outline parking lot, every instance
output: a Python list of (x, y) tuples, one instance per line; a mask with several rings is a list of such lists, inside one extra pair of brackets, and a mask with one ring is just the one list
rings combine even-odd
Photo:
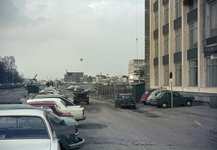
[[(83, 148), (88, 150), (115, 149), (123, 150), (154, 149), (177, 150), (190, 149), (195, 150), (202, 149), (217, 149), (217, 109), (212, 109), (207, 105), (194, 105), (190, 107), (182, 107), (166, 108), (166, 109), (154, 107), (149, 105), (137, 104), (136, 109), (128, 108), (121, 109), (114, 106), (114, 100), (100, 98), (92, 93), (90, 96), (90, 104), (82, 103), (80, 105), (85, 108), (86, 120), (78, 122), (79, 136), (85, 139), (85, 144)], [(4, 99), (16, 101), (26, 94), (25, 89), (21, 89), (1, 91), (1, 101)], [(62, 93), (72, 97), (72, 92), (62, 88)]]

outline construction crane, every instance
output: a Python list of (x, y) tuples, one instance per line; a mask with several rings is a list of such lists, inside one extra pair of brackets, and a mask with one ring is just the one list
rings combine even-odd
[(36, 80), (37, 75), (37, 73), (33, 79), (30, 79), (30, 85), (34, 84), (32, 83), (38, 80)]

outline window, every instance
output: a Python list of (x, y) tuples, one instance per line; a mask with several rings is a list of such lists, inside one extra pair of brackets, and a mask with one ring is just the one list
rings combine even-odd
[(182, 86), (182, 63), (180, 62), (181, 63), (176, 63), (175, 66), (175, 85), (178, 86)]
[(169, 22), (169, 4), (167, 3), (164, 7), (164, 24), (168, 24)]
[(182, 16), (181, 15), (182, 9), (181, 11), (182, 5), (180, 4), (183, 4), (179, 1), (181, 0), (176, 0), (175, 9), (176, 7), (176, 19)]
[(207, 28), (207, 38), (215, 36), (217, 36), (217, 18), (216, 20), (217, 16), (217, 0), (215, 0), (207, 4), (206, 18)]
[(158, 11), (156, 11), (155, 14), (155, 29), (158, 29)]
[(189, 61), (189, 86), (198, 86), (198, 64), (197, 60), (192, 60), (194, 61)]
[(189, 0), (189, 12), (197, 8), (197, 0)]
[(158, 39), (155, 39), (155, 58), (158, 57)]
[(206, 86), (209, 87), (217, 87), (217, 59), (212, 59), (208, 58), (207, 60), (206, 58)]
[(169, 35), (168, 34), (164, 36), (164, 55), (168, 55), (169, 53)]
[(169, 65), (164, 65), (164, 86), (169, 86)]
[(158, 66), (156, 66), (155, 69), (155, 86), (158, 86)]
[(189, 24), (189, 47), (190, 49), (195, 48), (199, 47), (197, 45), (197, 37), (198, 39), (197, 28), (198, 28), (197, 25), (197, 20), (196, 22)]
[(46, 127), (42, 118), (37, 117), (33, 116), (28, 117), (24, 116), (3, 116), (1, 117), (0, 118), (0, 127), (1, 127), (0, 131), (1, 135), (0, 134), (0, 139), (41, 139), (47, 139), (49, 138)]
[(176, 49), (175, 47), (175, 52), (178, 52), (182, 50), (182, 32), (181, 28), (180, 28), (176, 30), (175, 33), (175, 43)]

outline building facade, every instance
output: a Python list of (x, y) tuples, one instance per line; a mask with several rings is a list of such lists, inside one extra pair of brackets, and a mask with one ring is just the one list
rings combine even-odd
[[(150, 53), (150, 64), (149, 62), (150, 70), (150, 88), (162, 88), (170, 89), (171, 85), (175, 91), (197, 92), (208, 93), (217, 93), (217, 0), (150, 0), (149, 3), (149, 11), (144, 13), (149, 13), (150, 21), (149, 27), (150, 27), (149, 33), (150, 45), (149, 49), (144, 50)], [(173, 75), (172, 81), (168, 78), (171, 71)]]
[(65, 82), (78, 83), (80, 82), (80, 78), (81, 76), (82, 78), (84, 73), (82, 72), (67, 72), (66, 70), (66, 74), (64, 76), (64, 80)]
[(128, 77), (129, 83), (135, 83), (144, 82), (145, 74), (145, 72), (143, 72), (143, 75), (141, 71), (145, 71), (145, 60), (143, 59), (131, 59), (133, 60), (129, 60), (128, 71)]

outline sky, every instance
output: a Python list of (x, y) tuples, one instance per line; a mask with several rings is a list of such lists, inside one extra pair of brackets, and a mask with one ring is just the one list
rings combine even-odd
[(37, 74), (36, 80), (47, 80), (63, 79), (66, 72), (84, 72), (84, 75), (95, 76), (100, 74), (112, 77), (118, 75), (128, 75), (128, 68), (129, 60), (134, 59), (144, 59), (144, 0), (0, 0), (0, 57), (10, 56), (14, 56), (18, 72), (24, 74), (24, 78), (32, 78)]

